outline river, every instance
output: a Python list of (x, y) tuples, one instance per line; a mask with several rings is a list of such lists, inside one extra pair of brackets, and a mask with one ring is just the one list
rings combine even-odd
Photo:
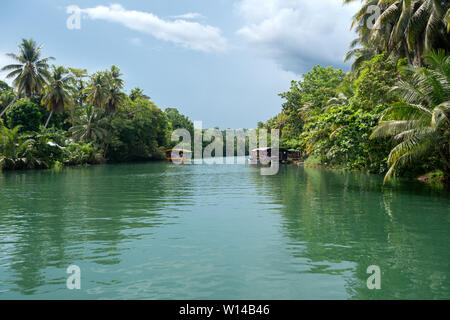
[[(341, 172), (292, 166), (281, 166), (278, 175), (262, 176), (258, 168), (245, 165), (190, 165), (178, 166), (162, 162), (92, 166), (43, 171), (9, 172), (0, 175), (0, 299), (401, 299), (450, 299), (450, 197), (448, 192), (435, 190), (418, 182), (406, 180), (383, 186), (381, 176), (350, 172)], [(71, 265), (79, 266), (81, 273), (81, 290), (70, 290), (66, 288), (67, 268)], [(369, 290), (367, 286), (367, 268), (374, 265), (381, 269), (381, 289)]]

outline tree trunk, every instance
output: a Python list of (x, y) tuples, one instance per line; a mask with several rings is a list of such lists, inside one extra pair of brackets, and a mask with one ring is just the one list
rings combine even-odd
[(410, 66), (413, 65), (413, 61), (412, 60), (409, 52), (407, 43), (405, 38), (404, 36), (402, 40), (403, 44), (402, 45), (404, 49), (406, 58), (407, 58), (408, 62), (408, 63)]
[(45, 128), (47, 128), (48, 125), (53, 114), (53, 110), (51, 110), (50, 114), (45, 124)]
[(418, 67), (422, 67), (422, 60), (423, 50), (423, 46), (420, 41), (421, 40), (416, 40), (414, 56), (414, 60), (413, 62), (414, 66)]
[(18, 99), (18, 94), (13, 100), (0, 114), (0, 118), (4, 117), (3, 116), (7, 111)]

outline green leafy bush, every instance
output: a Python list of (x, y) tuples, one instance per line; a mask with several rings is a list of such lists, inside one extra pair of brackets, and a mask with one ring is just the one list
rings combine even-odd
[(50, 168), (54, 162), (62, 159), (63, 155), (62, 150), (60, 147), (50, 143), (51, 139), (42, 135), (39, 135), (34, 133), (30, 135), (20, 133), (20, 125), (12, 129), (4, 127), (1, 128), (0, 139), (0, 165), (3, 170), (41, 169)]
[[(379, 117), (379, 113), (370, 113), (359, 110), (355, 110), (348, 106), (337, 106), (329, 108), (328, 112), (312, 117), (305, 127), (306, 131), (302, 136), (303, 144), (304, 148), (310, 153), (320, 158), (322, 164), (332, 167), (351, 169), (367, 170), (372, 172), (381, 173), (386, 171), (386, 167), (385, 163), (388, 152), (386, 146), (386, 141), (375, 143), (369, 139), (373, 128), (377, 125)], [(385, 107), (380, 106), (379, 112)]]
[(387, 54), (383, 53), (368, 61), (364, 62), (358, 74), (359, 76), (353, 81), (354, 94), (349, 101), (353, 108), (357, 108), (366, 111), (374, 111), (378, 105), (382, 104), (384, 105), (389, 104), (397, 100), (397, 98), (392, 92), (392, 88), (398, 79), (399, 75), (396, 62), (387, 58)]
[(77, 143), (73, 142), (68, 144), (64, 151), (64, 156), (63, 163), (66, 165), (76, 165), (93, 164), (97, 164), (101, 163), (105, 161), (100, 150), (91, 143)]
[(17, 126), (21, 126), (20, 130), (21, 132), (38, 131), (41, 124), (42, 115), (41, 112), (41, 108), (36, 104), (28, 100), (24, 99), (17, 102), (7, 111), (6, 115), (7, 123), (10, 128), (13, 128)]
[(141, 160), (158, 159), (162, 158), (161, 146), (167, 146), (170, 127), (166, 116), (163, 111), (152, 102), (139, 98), (134, 101), (129, 100), (125, 106), (118, 111), (110, 121), (110, 142), (107, 146), (107, 150), (106, 155), (108, 159), (116, 162)]

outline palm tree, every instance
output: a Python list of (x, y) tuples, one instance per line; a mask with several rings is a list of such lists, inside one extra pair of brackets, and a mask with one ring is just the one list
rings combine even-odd
[(106, 124), (104, 113), (101, 109), (95, 108), (89, 105), (83, 109), (84, 113), (77, 122), (75, 126), (70, 129), (71, 132), (75, 140), (81, 140), (85, 141), (89, 140), (98, 141), (104, 141), (107, 135), (107, 130), (104, 128)]
[(87, 95), (87, 101), (97, 108), (103, 108), (108, 113), (113, 113), (122, 105), (125, 100), (126, 95), (121, 90), (124, 85), (124, 81), (120, 78), (122, 75), (119, 68), (115, 66), (112, 66), (110, 71), (98, 72), (93, 75), (87, 88), (82, 92)]
[(149, 100), (152, 98), (146, 95), (145, 95), (142, 89), (138, 87), (134, 87), (136, 88), (132, 89), (129, 96), (132, 101), (136, 101), (135, 100), (140, 98), (141, 99)]
[[(355, 59), (352, 65), (352, 71), (357, 70), (361, 66), (363, 62), (369, 60), (378, 54), (382, 53), (383, 49), (376, 45), (371, 40), (371, 30), (368, 26), (367, 21), (372, 18), (372, 13), (369, 12), (369, 6), (378, 6), (379, 0), (367, 0), (362, 5), (360, 9), (353, 17), (351, 28), (355, 30), (358, 35), (358, 37), (351, 42), (349, 51), (344, 58), (344, 62), (346, 62), (353, 58)], [(344, 4), (349, 3), (355, 0), (344, 0)]]
[(57, 67), (53, 66), (52, 74), (49, 77), (49, 81), (45, 88), (44, 95), (41, 102), (50, 112), (50, 114), (45, 124), (46, 128), (53, 114), (54, 113), (61, 113), (69, 106), (73, 103), (70, 93), (71, 88), (70, 85), (73, 79), (73, 78), (65, 68), (61, 66)]
[(107, 113), (111, 114), (113, 113), (124, 103), (126, 95), (117, 87), (112, 85), (110, 85), (106, 92), (106, 98), (105, 103), (106, 101), (106, 107), (105, 109)]
[(409, 81), (401, 80), (393, 90), (399, 93), (403, 100), (384, 111), (379, 124), (371, 135), (372, 139), (382, 137), (392, 137), (397, 144), (391, 151), (388, 160), (389, 169), (385, 178), (385, 183), (395, 174), (397, 169), (403, 166), (417, 162), (422, 159), (428, 159), (431, 164), (444, 173), (444, 179), (450, 182), (450, 57), (442, 49), (437, 52), (433, 51), (425, 56), (425, 62), (430, 68), (410, 68), (405, 71), (410, 73)]
[(84, 104), (86, 100), (87, 96), (83, 92), (86, 88), (85, 82), (83, 79), (88, 76), (86, 69), (81, 69), (69, 68), (69, 70), (72, 74), (73, 78), (71, 86), (72, 90), (72, 95), (74, 102), (71, 107), (71, 118), (72, 128), (75, 124), (75, 108), (77, 104), (81, 108)]
[(119, 68), (113, 65), (110, 71), (105, 71), (106, 86), (105, 109), (109, 114), (113, 113), (122, 105), (125, 100), (126, 95), (121, 91), (124, 85), (124, 81), (120, 78), (122, 75)]
[(450, 5), (448, 1), (434, 0), (424, 0), (422, 1), (417, 1), (416, 8), (414, 11), (411, 19), (413, 23), (408, 31), (410, 40), (410, 46), (413, 46), (413, 43), (420, 41), (425, 53), (427, 53), (434, 48), (442, 48), (447, 50), (447, 53), (450, 49), (450, 38), (447, 32), (448, 28), (450, 27), (448, 18), (445, 18), (450, 11)]
[(34, 94), (40, 94), (49, 75), (48, 70), (48, 61), (55, 58), (51, 57), (40, 59), (41, 53), (42, 45), (38, 46), (36, 44), (32, 39), (29, 40), (23, 39), (21, 44), (19, 46), (19, 54), (9, 53), (7, 55), (17, 61), (18, 63), (5, 66), (1, 70), (11, 72), (5, 77), (10, 78), (14, 78), (13, 85), (17, 91), (16, 99), (11, 103), (0, 113), (1, 118), (7, 110), (12, 106), (22, 93), (29, 99)]
[(347, 52), (347, 53), (344, 59), (344, 63), (352, 59), (354, 59), (354, 61), (351, 68), (352, 72), (356, 71), (362, 66), (363, 62), (367, 61), (375, 57), (377, 53), (377, 50), (373, 47), (368, 46), (362, 47), (355, 47), (357, 46), (359, 42), (357, 42), (358, 38), (351, 44), (350, 48), (351, 50)]
[[(450, 11), (450, 4), (437, 0), (366, 0), (361, 9), (354, 17), (354, 25), (358, 26), (357, 31), (359, 35), (360, 43), (365, 47), (371, 47), (378, 51), (382, 51), (387, 50), (390, 55), (400, 58), (404, 57), (408, 58), (409, 63), (418, 66), (422, 66), (422, 56), (431, 50), (441, 48), (450, 53), (450, 38), (448, 34), (449, 20), (444, 17)], [(366, 23), (368, 16), (367, 10), (369, 5), (377, 5), (382, 11), (381, 15), (377, 18), (373, 29), (368, 30)], [(356, 0), (344, 0), (345, 4)], [(353, 53), (349, 53), (350, 57)], [(359, 57), (362, 55), (355, 55)]]
[(105, 81), (106, 82), (105, 78), (104, 73), (98, 72), (92, 75), (87, 88), (83, 90), (83, 94), (86, 94), (86, 101), (96, 108), (101, 108), (105, 105), (106, 93)]
[(123, 88), (124, 86), (124, 82), (120, 77), (123, 75), (120, 70), (117, 66), (113, 65), (112, 67), (111, 65), (111, 70), (108, 72), (107, 72), (114, 85), (120, 88)]

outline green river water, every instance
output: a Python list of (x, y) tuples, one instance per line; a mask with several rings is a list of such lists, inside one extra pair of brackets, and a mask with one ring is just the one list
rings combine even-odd
[[(259, 168), (246, 165), (192, 165), (178, 166), (160, 162), (150, 163), (96, 166), (43, 171), (0, 173), (0, 299), (450, 299), (450, 194), (413, 181), (402, 181), (383, 187), (381, 176), (349, 172), (339, 172), (283, 165), (276, 176), (261, 176)], [(75, 264), (81, 268), (81, 290), (68, 290), (66, 286), (66, 268)], [(367, 267), (378, 265), (381, 271), (381, 290), (368, 290), (366, 283), (368, 278)]]

